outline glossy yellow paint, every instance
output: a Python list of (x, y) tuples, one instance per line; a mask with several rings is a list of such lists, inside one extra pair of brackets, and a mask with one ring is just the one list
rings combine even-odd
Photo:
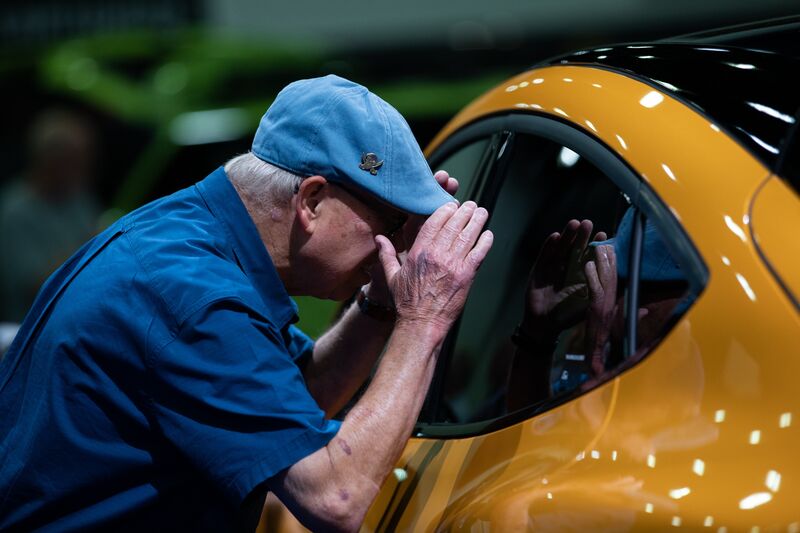
[(768, 179), (759, 190), (752, 204), (751, 215), (753, 238), (768, 262), (796, 301), (800, 301), (800, 238), (786, 238), (790, 229), (800, 227), (800, 199), (780, 178), (773, 176)]
[[(589, 67), (557, 66), (522, 73), (480, 98), (458, 115), (431, 144), (429, 152), (457, 129), (484, 116), (501, 112), (539, 113), (559, 117), (603, 141), (631, 165), (671, 208), (708, 266), (710, 278), (706, 289), (681, 321), (652, 353), (634, 368), (584, 396), (527, 421), (481, 437), (450, 440), (412, 439), (397, 466), (408, 474), (404, 481), (390, 475), (364, 524), (363, 531), (512, 530), (588, 531), (601, 529), (651, 531), (678, 528), (737, 531), (800, 531), (800, 456), (795, 449), (800, 436), (800, 400), (795, 385), (800, 374), (800, 317), (759, 257), (751, 238), (749, 206), (769, 172), (713, 123), (667, 95), (629, 77)], [(782, 227), (778, 218), (769, 221), (757, 202), (754, 217), (765, 222), (756, 228), (761, 243), (795, 238), (793, 225)]]

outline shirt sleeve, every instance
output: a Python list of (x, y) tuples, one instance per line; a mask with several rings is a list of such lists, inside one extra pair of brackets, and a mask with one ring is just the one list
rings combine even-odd
[(285, 336), (287, 348), (290, 354), (298, 367), (302, 370), (313, 354), (313, 350), (315, 345), (314, 341), (301, 330), (294, 325), (290, 325), (286, 330)]
[(298, 329), (292, 338), (298, 341), (287, 343), (273, 324), (240, 301), (227, 299), (212, 303), (197, 312), (184, 323), (177, 337), (152, 358), (153, 385), (152, 398), (155, 418), (166, 439), (185, 456), (190, 465), (203, 475), (236, 506), (259, 484), (327, 444), (339, 430), (340, 422), (327, 419), (308, 391), (301, 373), (289, 348), (301, 355), (314, 346)]

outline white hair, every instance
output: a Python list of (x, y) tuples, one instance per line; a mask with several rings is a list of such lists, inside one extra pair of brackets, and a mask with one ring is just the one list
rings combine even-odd
[(271, 205), (276, 206), (285, 205), (297, 190), (304, 178), (262, 160), (249, 152), (233, 158), (224, 164), (224, 169), (232, 183), (254, 201), (263, 206)]

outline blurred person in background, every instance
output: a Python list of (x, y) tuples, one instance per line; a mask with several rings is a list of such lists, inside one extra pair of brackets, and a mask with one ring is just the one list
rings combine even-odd
[(53, 271), (96, 232), (99, 213), (99, 206), (90, 189), (96, 164), (97, 152), (95, 132), (89, 121), (79, 113), (64, 109), (52, 109), (41, 113), (34, 121), (28, 137), (28, 163), (21, 176), (5, 187), (0, 196), (0, 322), (18, 323), (22, 321), (42, 284)]
[[(153, 202), (122, 218), (79, 250), (44, 285), (0, 368), (0, 530), (230, 530), (239, 526), (252, 530), (272, 492), (312, 530), (356, 530), (403, 449), (426, 396), (443, 340), (462, 309), (477, 270), (492, 245), (492, 233), (482, 231), (489, 214), (473, 202), (455, 203), (456, 180), (442, 170), (433, 175), (405, 120), (391, 106), (361, 86), (335, 76), (293, 82), (279, 94), (262, 119), (249, 153), (236, 157), (193, 186)], [(358, 291), (359, 297), (316, 344), (296, 327), (297, 309), (290, 294), (344, 301)], [(369, 387), (341, 422), (333, 418), (364, 382), (378, 362)]]

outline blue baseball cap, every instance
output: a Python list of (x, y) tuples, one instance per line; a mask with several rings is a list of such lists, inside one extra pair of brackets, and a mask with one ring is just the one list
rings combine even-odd
[(262, 118), (254, 138), (251, 151), (256, 157), (300, 176), (321, 175), (331, 182), (354, 186), (401, 211), (414, 214), (429, 215), (445, 203), (456, 201), (436, 181), (406, 121), (393, 107), (361, 85), (334, 75), (296, 81), (284, 87)]
[[(654, 225), (648, 220), (645, 225), (643, 239), (642, 260), (640, 264), (640, 279), (644, 281), (686, 281), (686, 277), (677, 263), (672, 257)], [(619, 225), (616, 236), (604, 241), (591, 242), (591, 246), (608, 245), (613, 245), (615, 254), (617, 258), (617, 273), (620, 278), (627, 279), (629, 275), (628, 268), (628, 260), (633, 230), (634, 208), (628, 208)]]

